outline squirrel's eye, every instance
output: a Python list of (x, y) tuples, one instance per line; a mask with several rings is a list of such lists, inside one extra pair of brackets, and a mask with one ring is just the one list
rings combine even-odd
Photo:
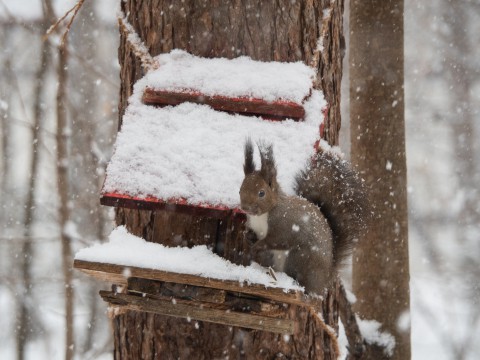
[(262, 198), (265, 196), (265, 191), (264, 190), (260, 190), (258, 194), (259, 197)]

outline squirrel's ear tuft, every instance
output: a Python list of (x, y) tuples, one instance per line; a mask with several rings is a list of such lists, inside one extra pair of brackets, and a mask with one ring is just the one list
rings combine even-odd
[(260, 173), (264, 180), (271, 186), (275, 179), (277, 174), (276, 167), (273, 152), (273, 148), (272, 144), (267, 145), (263, 143), (259, 144), (259, 148), (261, 160), (261, 168)]
[(244, 165), (244, 173), (245, 175), (252, 174), (255, 170), (255, 164), (253, 160), (253, 147), (252, 142), (250, 138), (247, 138), (246, 143), (245, 141), (244, 156), (245, 160)]

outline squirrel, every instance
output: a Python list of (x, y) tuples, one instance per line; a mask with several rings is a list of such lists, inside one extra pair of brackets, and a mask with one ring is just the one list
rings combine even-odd
[(253, 158), (254, 148), (249, 138), (245, 144), (244, 179), (240, 189), (240, 198), (241, 208), (247, 215), (247, 238), (251, 243), (256, 256), (255, 260), (264, 266), (269, 266), (268, 257), (261, 257), (257, 255), (274, 250), (284, 250), (287, 255), (284, 266), (276, 271), (282, 271), (296, 280), (310, 294), (322, 295), (324, 291), (332, 286), (343, 260), (349, 256), (353, 245), (365, 230), (365, 220), (368, 216), (368, 207), (365, 189), (362, 181), (355, 171), (349, 168), (346, 162), (329, 152), (323, 151), (318, 152), (309, 167), (297, 175), (295, 190), (298, 196), (289, 196), (284, 193), (277, 181), (277, 172), (272, 145), (259, 144), (261, 168), (257, 171)]

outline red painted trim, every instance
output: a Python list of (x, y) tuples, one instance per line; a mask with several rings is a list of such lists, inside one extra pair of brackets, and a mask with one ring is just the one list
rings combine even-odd
[(162, 210), (189, 214), (193, 215), (217, 218), (223, 218), (232, 215), (241, 217), (245, 217), (243, 211), (237, 208), (232, 209), (225, 206), (214, 206), (206, 203), (192, 204), (188, 203), (185, 199), (179, 199), (173, 198), (165, 200), (149, 196), (142, 198), (136, 197), (114, 192), (110, 192), (108, 193), (102, 193), (100, 201), (102, 205), (117, 207), (122, 207), (140, 210)]
[(191, 102), (201, 104), (206, 104), (217, 110), (242, 114), (249, 115), (261, 116), (271, 120), (283, 120), (289, 118), (295, 120), (299, 120), (303, 119), (305, 115), (305, 111), (302, 105), (291, 101), (280, 100), (269, 102), (262, 99), (243, 97), (230, 97), (218, 95), (208, 96), (196, 91), (174, 92), (145, 88), (142, 99), (146, 105), (157, 105), (161, 106), (172, 105), (177, 105), (184, 102)]

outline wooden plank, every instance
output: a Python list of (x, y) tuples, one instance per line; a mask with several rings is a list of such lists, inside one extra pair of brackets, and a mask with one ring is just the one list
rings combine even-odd
[(196, 92), (173, 92), (162, 90), (158, 90), (150, 88), (145, 88), (142, 99), (144, 104), (161, 106), (170, 105), (177, 105), (184, 102), (189, 102), (208, 105), (217, 110), (248, 115), (254, 115), (266, 117), (270, 119), (277, 120), (289, 119), (298, 120), (303, 119), (305, 115), (305, 111), (302, 105), (291, 101), (285, 101), (279, 100), (271, 102), (260, 99), (245, 97), (227, 97), (219, 95), (209, 96)]
[(215, 289), (175, 283), (131, 277), (129, 278), (127, 287), (129, 292), (146, 293), (146, 294), (157, 295), (165, 297), (172, 297), (197, 301), (220, 304), (225, 303), (226, 294), (225, 290)]
[(102, 193), (100, 201), (102, 205), (117, 207), (121, 207), (139, 210), (150, 210), (152, 211), (161, 210), (199, 216), (222, 219), (227, 217), (234, 213), (242, 218), (246, 218), (244, 214), (240, 209), (233, 209), (223, 206), (214, 206), (207, 204), (188, 204), (184, 199), (172, 199), (164, 200), (153, 197), (147, 197), (143, 199), (130, 196), (125, 194), (109, 192), (110, 193)]
[(234, 326), (285, 334), (294, 334), (295, 322), (288, 319), (275, 318), (264, 316), (212, 308), (191, 303), (189, 304), (184, 301), (155, 299), (147, 297), (136, 296), (128, 294), (116, 293), (109, 291), (100, 291), (101, 297), (109, 303), (121, 306), (130, 310), (154, 313), (164, 315), (184, 318), (221, 324), (229, 326)]
[(73, 267), (101, 280), (104, 280), (123, 285), (127, 285), (127, 277), (133, 277), (177, 283), (217, 289), (253, 295), (259, 297), (289, 304), (301, 305), (318, 303), (319, 299), (312, 298), (301, 292), (279, 288), (266, 288), (265, 286), (257, 284), (240, 283), (235, 281), (207, 278), (194, 275), (174, 273), (165, 271), (105, 263), (91, 262), (80, 260), (75, 260)]
[(201, 302), (203, 306), (208, 306), (220, 309), (237, 311), (263, 315), (272, 317), (286, 312), (289, 306), (283, 303), (279, 303), (268, 299), (264, 300), (254, 296), (236, 292), (234, 293), (228, 293), (224, 290), (201, 287), (190, 285), (171, 283), (155, 280), (136, 278), (129, 278), (127, 287), (124, 290), (131, 294), (137, 294), (155, 299), (171, 300), (173, 297), (179, 301), (189, 300), (187, 301)]

